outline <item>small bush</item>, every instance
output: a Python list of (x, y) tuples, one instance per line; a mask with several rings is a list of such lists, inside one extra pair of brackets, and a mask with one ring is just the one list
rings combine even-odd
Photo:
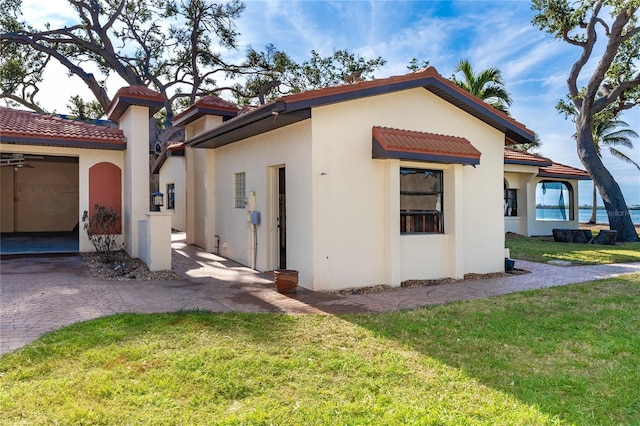
[(94, 214), (90, 216), (87, 210), (84, 211), (82, 219), (83, 223), (83, 227), (86, 232), (97, 253), (99, 253), (102, 261), (106, 263), (111, 263), (115, 261), (115, 252), (123, 249), (123, 245), (118, 243), (118, 236), (120, 232), (121, 222), (121, 217), (115, 209), (96, 204), (94, 207)]

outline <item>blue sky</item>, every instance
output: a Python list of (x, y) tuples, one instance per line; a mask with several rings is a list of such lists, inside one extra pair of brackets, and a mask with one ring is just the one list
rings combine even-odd
[[(571, 135), (575, 132), (572, 122), (564, 119), (555, 109), (555, 104), (566, 95), (566, 79), (571, 66), (580, 53), (579, 49), (554, 39), (531, 24), (533, 16), (529, 1), (515, 0), (491, 1), (464, 0), (452, 1), (279, 1), (245, 0), (246, 9), (238, 23), (240, 50), (229, 55), (241, 57), (249, 45), (259, 50), (269, 43), (286, 52), (299, 62), (308, 59), (311, 49), (328, 56), (335, 49), (346, 49), (369, 58), (380, 56), (388, 62), (375, 77), (405, 74), (410, 59), (428, 60), (444, 77), (450, 77), (459, 59), (468, 59), (476, 70), (492, 67), (500, 68), (513, 101), (510, 115), (538, 133), (543, 143), (540, 153), (564, 164), (581, 167)], [(79, 79), (71, 78), (63, 89), (55, 82), (62, 78), (67, 79), (63, 70), (57, 69), (48, 74), (41, 101), (47, 108), (65, 112), (67, 97), (77, 93), (91, 97)], [(621, 186), (628, 204), (640, 204), (640, 171), (605, 153), (603, 160)], [(65, 0), (23, 0), (23, 11), (28, 22), (49, 21), (55, 27), (55, 22), (65, 22)], [(640, 134), (640, 107), (625, 113), (622, 119)], [(591, 185), (590, 181), (580, 185), (580, 203), (590, 203)], [(635, 142), (635, 149), (624, 152), (640, 163), (640, 139)], [(109, 81), (109, 90), (112, 94), (120, 87), (117, 81)], [(587, 68), (596, 67), (594, 61)]]

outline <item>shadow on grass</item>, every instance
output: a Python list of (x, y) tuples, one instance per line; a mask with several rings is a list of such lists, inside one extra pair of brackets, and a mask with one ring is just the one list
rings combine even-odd
[[(153, 395), (158, 400), (134, 400), (150, 412), (184, 393), (207, 402), (194, 406), (181, 406), (186, 416), (191, 410), (202, 415), (236, 416), (227, 409), (242, 402), (262, 404), (255, 415), (250, 411), (228, 421), (250, 424), (268, 419), (289, 419), (282, 423), (301, 424), (313, 417), (319, 425), (349, 413), (342, 423), (369, 424), (374, 421), (391, 424), (403, 418), (420, 425), (420, 413), (441, 421), (421, 424), (448, 424), (441, 419), (448, 415), (450, 424), (483, 416), (487, 425), (498, 415), (504, 424), (511, 412), (541, 413), (548, 423), (565, 422), (580, 424), (633, 424), (640, 416), (640, 404), (634, 391), (640, 387), (640, 280), (640, 275), (396, 313), (332, 316), (293, 316), (281, 314), (215, 314), (191, 310), (172, 314), (120, 314), (66, 327), (46, 335), (34, 343), (1, 359), (6, 378), (22, 368), (15, 385), (25, 385), (24, 394), (33, 395), (30, 385), (51, 381), (51, 389), (59, 389), (69, 368), (81, 371), (66, 389), (86, 404), (110, 404), (119, 394), (134, 394), (144, 387), (144, 395)], [(98, 394), (83, 395), (83, 386), (100, 387)], [(84, 381), (86, 376), (93, 376), (103, 372), (98, 384)], [(110, 420), (113, 409), (107, 407), (101, 415)], [(514, 401), (530, 407), (515, 409)], [(54, 402), (49, 389), (43, 395)], [(450, 397), (454, 401), (439, 401), (438, 397)], [(122, 424), (136, 419), (120, 417)], [(40, 394), (34, 403), (41, 404), (43, 398)], [(464, 406), (471, 399), (475, 407)]]
[(543, 412), (576, 424), (631, 424), (640, 419), (640, 401), (635, 390), (640, 389), (640, 336), (637, 331), (640, 327), (640, 273), (622, 278), (521, 293), (499, 297), (389, 314), (348, 316), (348, 320), (391, 340), (397, 341), (426, 356), (434, 358), (475, 378), (492, 388), (512, 395), (524, 403), (538, 407)]

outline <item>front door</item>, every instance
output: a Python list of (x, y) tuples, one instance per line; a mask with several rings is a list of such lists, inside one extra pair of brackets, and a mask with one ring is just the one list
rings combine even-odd
[(268, 269), (286, 269), (287, 263), (286, 228), (286, 171), (282, 164), (277, 166), (272, 166), (268, 168), (268, 195), (267, 199), (268, 221)]
[(278, 216), (277, 220), (278, 226), (278, 238), (279, 260), (278, 265), (279, 269), (286, 269), (286, 197), (285, 174), (285, 167), (278, 168)]

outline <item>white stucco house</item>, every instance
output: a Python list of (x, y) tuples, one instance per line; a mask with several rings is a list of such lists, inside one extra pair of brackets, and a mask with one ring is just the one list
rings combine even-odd
[(149, 118), (165, 105), (162, 95), (143, 86), (133, 86), (119, 89), (106, 113), (112, 122), (89, 123), (9, 108), (0, 107), (0, 169), (1, 229), (2, 235), (59, 232), (71, 234), (77, 243), (77, 251), (84, 252), (95, 250), (81, 224), (84, 210), (92, 214), (96, 204), (115, 209), (121, 217), (121, 222), (113, 234), (118, 235), (128, 253), (145, 261), (151, 270), (171, 269), (170, 226), (170, 215), (149, 211)]
[(488, 273), (504, 270), (504, 143), (533, 141), (534, 133), (520, 123), (454, 85), (431, 68), (420, 72), (284, 96), (250, 111), (239, 115), (201, 114), (202, 106), (193, 105), (177, 121), (185, 127), (184, 163), (185, 177), (185, 227), (187, 241), (260, 270), (293, 269), (299, 271), (300, 285), (317, 291), (384, 284), (396, 286), (409, 279), (461, 278), (467, 273)]
[(553, 228), (579, 229), (578, 204), (578, 181), (591, 179), (586, 171), (558, 163), (539, 155), (518, 151), (504, 147), (504, 202), (505, 232), (512, 232), (527, 236), (551, 236)]

